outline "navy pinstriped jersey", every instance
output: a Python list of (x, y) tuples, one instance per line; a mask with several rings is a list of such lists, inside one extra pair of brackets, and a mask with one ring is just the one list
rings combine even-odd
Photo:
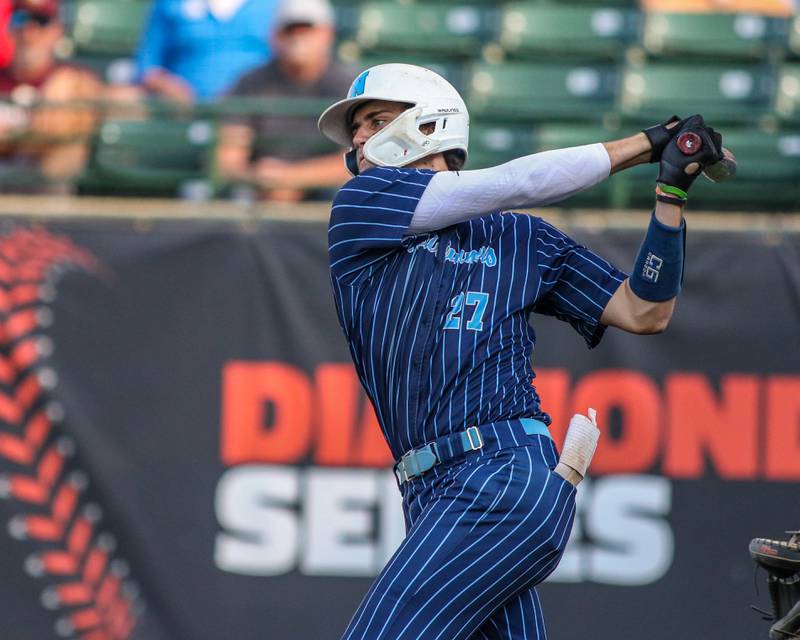
[(540, 410), (531, 361), (536, 334), (527, 321), (531, 311), (554, 316), (570, 323), (592, 347), (600, 341), (605, 328), (598, 322), (605, 305), (626, 275), (541, 219), (524, 214), (497, 212), (429, 234), (406, 235), (414, 210), (434, 172), (423, 170), (374, 168), (354, 178), (339, 191), (333, 204), (329, 229), (330, 266), (336, 306), (361, 381), (373, 403), (384, 434), (395, 456), (446, 434), (502, 419), (535, 417), (549, 424), (550, 418)]

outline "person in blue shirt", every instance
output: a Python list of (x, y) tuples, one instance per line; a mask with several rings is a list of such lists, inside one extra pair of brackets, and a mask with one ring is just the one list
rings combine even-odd
[[(682, 281), (685, 195), (700, 170), (722, 158), (721, 137), (698, 116), (672, 120), (625, 139), (526, 156), (487, 170), (461, 171), (467, 156), (469, 118), (462, 98), (444, 78), (419, 66), (392, 64), (370, 68), (356, 78), (346, 98), (329, 107), (318, 121), (322, 133), (347, 147), (346, 163), (355, 177), (339, 190), (332, 207), (329, 229), (330, 269), (336, 308), (362, 385), (373, 403), (387, 443), (397, 459), (395, 471), (403, 498), (407, 536), (360, 604), (343, 636), (344, 640), (544, 640), (546, 632), (536, 587), (556, 568), (570, 534), (575, 508), (575, 487), (585, 474), (599, 435), (593, 414), (572, 418), (560, 457), (547, 429), (551, 419), (541, 408), (530, 359), (537, 336), (528, 321), (530, 312), (553, 316), (569, 323), (591, 348), (599, 343), (608, 325), (639, 334), (663, 332), (670, 319)], [(629, 276), (540, 218), (508, 210), (556, 202), (607, 177), (610, 173), (646, 161), (659, 162), (656, 203), (649, 228)]]
[(241, 75), (269, 59), (270, 53), (268, 38), (278, 0), (155, 0), (144, 30), (136, 58), (138, 82), (151, 94), (184, 104), (215, 99), (229, 89)]

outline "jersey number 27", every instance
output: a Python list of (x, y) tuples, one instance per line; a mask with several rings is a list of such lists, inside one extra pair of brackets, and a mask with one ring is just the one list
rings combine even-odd
[(466, 322), (466, 329), (476, 331), (483, 331), (483, 317), (487, 307), (489, 299), (489, 294), (481, 292), (468, 291), (460, 293), (451, 300), (451, 309), (447, 316), (444, 328), (446, 330), (457, 330), (461, 328), (462, 315), (466, 307), (474, 307), (471, 318)]

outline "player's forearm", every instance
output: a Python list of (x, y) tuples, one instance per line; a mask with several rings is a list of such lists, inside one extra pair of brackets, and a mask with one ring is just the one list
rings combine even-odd
[(664, 225), (677, 228), (681, 226), (683, 218), (683, 207), (664, 202), (658, 201), (656, 203), (654, 212), (657, 219)]
[(420, 200), (409, 228), (411, 234), (439, 229), (499, 210), (536, 207), (558, 202), (599, 182), (608, 177), (610, 168), (609, 156), (601, 143), (543, 152), (519, 158), (492, 168), (457, 172), (440, 172), (435, 175)]
[(603, 145), (609, 156), (611, 164), (610, 174), (641, 164), (649, 162), (652, 151), (652, 147), (646, 135), (641, 132), (627, 138), (603, 143)]
[(651, 334), (663, 332), (670, 322), (675, 306), (676, 298), (672, 298), (666, 301), (655, 302), (642, 299), (633, 292), (630, 286), (630, 279), (626, 279), (614, 294), (604, 310), (600, 320), (601, 324), (618, 328), (631, 333), (640, 334)]
[(638, 334), (658, 333), (666, 329), (674, 311), (677, 293), (680, 289), (683, 267), (683, 207), (657, 200), (649, 230), (634, 266), (631, 278), (624, 281), (614, 294), (603, 312), (600, 323)]

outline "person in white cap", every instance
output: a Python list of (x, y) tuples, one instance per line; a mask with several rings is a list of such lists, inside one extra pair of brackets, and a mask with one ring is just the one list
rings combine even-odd
[(315, 117), (269, 112), (269, 98), (321, 99), (341, 95), (352, 81), (353, 69), (335, 60), (331, 54), (335, 36), (332, 8), (327, 0), (284, 0), (278, 9), (272, 40), (275, 59), (249, 72), (239, 79), (227, 98), (265, 98), (263, 111), (247, 116), (228, 117), (221, 128), (217, 156), (217, 166), (221, 177), (230, 182), (256, 185), (264, 198), (272, 200), (293, 201), (315, 196), (331, 198), (333, 188), (340, 186), (347, 178), (337, 146), (320, 147)]
[[(592, 348), (600, 342), (607, 325), (635, 333), (658, 333), (668, 325), (682, 281), (685, 191), (704, 166), (721, 159), (721, 138), (698, 117), (672, 120), (622, 140), (534, 154), (486, 170), (460, 171), (468, 159), (469, 114), (459, 94), (444, 78), (425, 68), (389, 63), (368, 69), (356, 77), (346, 98), (329, 107), (318, 121), (322, 133), (347, 148), (346, 164), (355, 177), (340, 189), (332, 205), (329, 229), (329, 258), (335, 305), (361, 381), (374, 406), (384, 436), (397, 461), (394, 469), (403, 498), (408, 535), (377, 579), (349, 623), (343, 640), (545, 640), (546, 632), (536, 587), (557, 565), (568, 540), (575, 509), (575, 487), (585, 475), (599, 436), (594, 412), (572, 418), (560, 456), (549, 434), (550, 420), (533, 385), (531, 357), (536, 336), (528, 321), (531, 311), (567, 321)], [(600, 181), (616, 170), (647, 161), (660, 162), (655, 211), (630, 277), (540, 218), (508, 210), (555, 202)]]

